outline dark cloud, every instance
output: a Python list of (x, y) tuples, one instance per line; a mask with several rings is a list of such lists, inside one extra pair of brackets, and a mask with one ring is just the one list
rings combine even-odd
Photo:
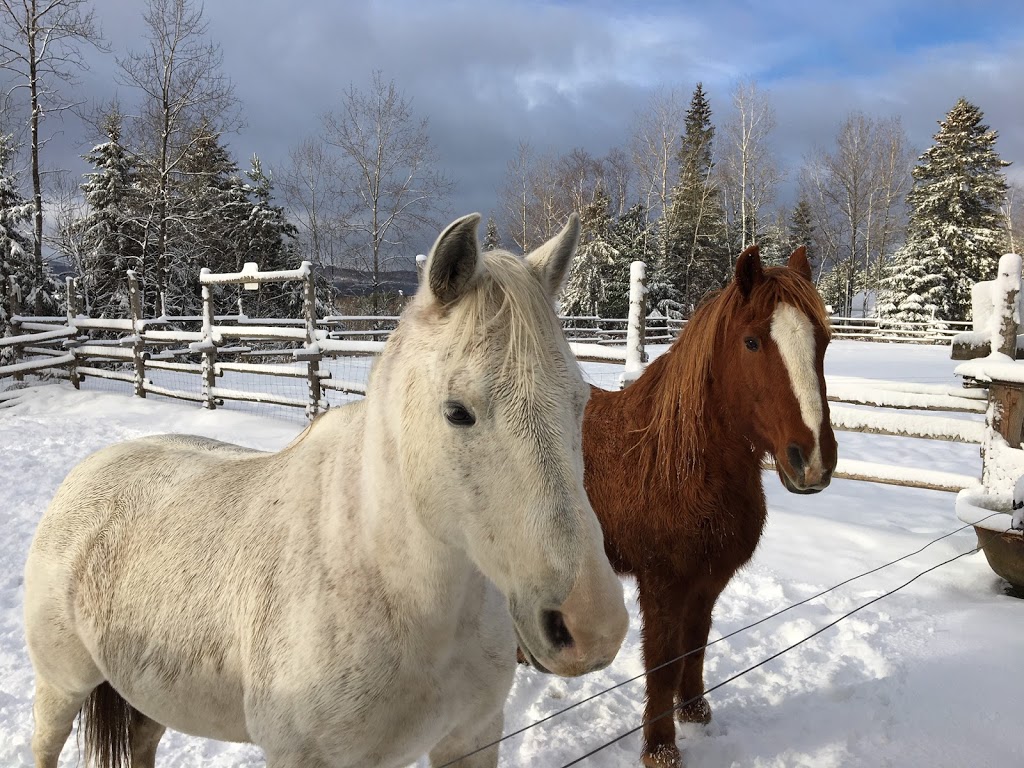
[[(223, 47), (225, 69), (234, 82), (244, 108), (246, 128), (228, 141), (241, 164), (255, 151), (274, 169), (285, 163), (289, 148), (320, 129), (319, 117), (334, 106), (346, 85), (364, 86), (375, 69), (396, 80), (419, 114), (427, 117), (445, 169), (458, 184), (452, 213), (494, 210), (507, 163), (520, 140), (528, 140), (540, 151), (564, 152), (579, 145), (600, 156), (613, 146), (626, 146), (635, 115), (659, 84), (675, 85), (688, 94), (697, 80), (703, 81), (718, 120), (727, 117), (730, 87), (740, 78), (753, 79), (770, 94), (779, 116), (774, 145), (795, 176), (799, 161), (815, 144), (829, 146), (843, 117), (855, 108), (876, 116), (900, 115), (915, 147), (927, 147), (940, 119), (960, 95), (977, 103), (1000, 134), (999, 150), (1006, 160), (1024, 159), (1024, 112), (1018, 90), (1024, 78), (1024, 12), (1015, 1), (983, 4), (1001, 19), (984, 25), (951, 3), (867, 1), (827, 5), (803, 0), (773, 3), (731, 2), (693, 10), (680, 3), (625, 4), (570, 2), (337, 2), (333, 0), (217, 0), (205, 3), (210, 37)], [(115, 54), (144, 45), (141, 0), (104, 0), (95, 5)], [(135, 94), (117, 83), (115, 57), (96, 55), (79, 89), (82, 97), (103, 102), (116, 94), (127, 107)], [(51, 147), (51, 164), (83, 169), (78, 158), (92, 139), (70, 121)]]

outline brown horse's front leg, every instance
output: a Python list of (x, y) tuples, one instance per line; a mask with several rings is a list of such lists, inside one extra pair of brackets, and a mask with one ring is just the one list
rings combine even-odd
[(639, 579), (639, 598), (643, 622), (643, 645), (645, 669), (650, 670), (646, 675), (647, 693), (644, 724), (643, 764), (648, 768), (682, 768), (681, 756), (675, 741), (675, 727), (672, 716), (673, 702), (683, 668), (679, 661), (660, 667), (676, 655), (678, 629), (676, 624), (680, 619), (671, 608), (677, 603), (671, 589)]
[(712, 711), (709, 703), (703, 695), (705, 689), (703, 672), (705, 655), (704, 647), (707, 643), (712, 621), (712, 611), (718, 595), (710, 595), (705, 592), (696, 592), (691, 595), (682, 618), (683, 623), (680, 632), (680, 654), (687, 653), (677, 693), (677, 702), (678, 708), (676, 715), (679, 721), (706, 724), (712, 719)]

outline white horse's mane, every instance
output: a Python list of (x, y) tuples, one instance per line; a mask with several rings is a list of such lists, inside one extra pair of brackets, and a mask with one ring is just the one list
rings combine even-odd
[[(533, 373), (535, 364), (547, 356), (541, 351), (559, 337), (552, 306), (532, 268), (521, 258), (507, 251), (494, 250), (483, 253), (480, 268), (469, 290), (457, 303), (439, 310), (445, 313), (445, 321), (458, 329), (451, 337), (448, 359), (464, 359), (468, 350), (482, 344), (495, 349), (504, 349), (504, 357), (496, 374), (503, 385), (515, 384), (516, 390), (529, 396), (534, 391), (537, 380)], [(410, 319), (422, 317), (421, 313), (438, 311), (438, 307), (422, 297), (411, 309)]]

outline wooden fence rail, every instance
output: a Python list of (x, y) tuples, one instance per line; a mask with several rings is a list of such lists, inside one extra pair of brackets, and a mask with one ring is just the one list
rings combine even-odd
[[(80, 315), (74, 281), (68, 280), (68, 316), (11, 318), (18, 334), (0, 339), (0, 347), (15, 350), (15, 363), (0, 368), (0, 377), (47, 371), (67, 378), (77, 387), (83, 378), (93, 377), (129, 383), (138, 397), (154, 394), (200, 403), (210, 409), (230, 400), (300, 407), (311, 417), (326, 407), (325, 392), (364, 394), (366, 382), (353, 378), (337, 379), (323, 366), (326, 359), (378, 354), (399, 317), (329, 316), (317, 319), (313, 302), (311, 268), (306, 262), (297, 271), (261, 273), (251, 265), (234, 274), (201, 274), (204, 303), (202, 316), (141, 318), (138, 281), (130, 274), (131, 318), (101, 320)], [(835, 430), (981, 444), (985, 425), (973, 420), (939, 414), (983, 414), (988, 404), (986, 390), (829, 376), (828, 391)], [(646, 361), (645, 345), (672, 342), (684, 322), (645, 314), (645, 278), (643, 264), (637, 263), (631, 273), (630, 318), (563, 317), (563, 324), (575, 355), (582, 361), (623, 364), (623, 386), (636, 378)], [(285, 280), (304, 281), (306, 299), (302, 318), (264, 319), (214, 314), (209, 286), (220, 284), (255, 284)], [(835, 477), (955, 491), (978, 482), (969, 476), (841, 460)], [(220, 383), (226, 374), (244, 374), (307, 381), (305, 396), (251, 390)], [(872, 320), (833, 318), (833, 332), (839, 338), (888, 338), (894, 330)], [(170, 387), (152, 380), (153, 370), (197, 377), (201, 385), (192, 390)], [(898, 339), (947, 343), (943, 334), (955, 332), (927, 324)], [(892, 414), (903, 410), (931, 412), (926, 414)]]

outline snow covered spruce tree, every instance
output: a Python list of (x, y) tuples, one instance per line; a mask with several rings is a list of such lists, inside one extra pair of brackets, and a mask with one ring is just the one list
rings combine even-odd
[(497, 222), (491, 214), (487, 220), (485, 237), (483, 243), (483, 249), (486, 251), (494, 250), (500, 247), (500, 240)]
[[(686, 114), (685, 129), (679, 153), (679, 179), (673, 191), (662, 237), (666, 237), (665, 260), (656, 266), (654, 278), (650, 287), (654, 303), (664, 298), (674, 299), (683, 304), (687, 311), (696, 306), (707, 292), (721, 287), (727, 276), (730, 264), (729, 246), (726, 239), (725, 216), (720, 193), (713, 170), (713, 151), (714, 127), (711, 121), (711, 108), (701, 86), (698, 82)], [(663, 284), (672, 286), (667, 295), (658, 295), (664, 293)]]
[(922, 154), (913, 170), (914, 185), (907, 197), (910, 214), (907, 242), (895, 255), (884, 281), (879, 310), (885, 316), (902, 321), (930, 319), (932, 315), (949, 320), (970, 319), (972, 284), (994, 276), (1003, 237), (1001, 208), (1005, 201), (1007, 183), (1002, 169), (1010, 164), (1001, 159), (995, 149), (997, 133), (982, 123), (983, 115), (978, 107), (961, 97), (941, 123), (933, 145)]
[(596, 315), (605, 297), (605, 286), (602, 276), (602, 270), (612, 263), (619, 254), (610, 242), (611, 220), (609, 210), (610, 200), (603, 186), (598, 184), (592, 201), (585, 205), (580, 218), (581, 230), (581, 240), (562, 298), (562, 310), (567, 315)]
[[(248, 216), (242, 232), (242, 262), (256, 262), (262, 271), (292, 270), (299, 267), (303, 259), (295, 245), (298, 229), (285, 215), (284, 208), (273, 203), (273, 183), (271, 174), (264, 171), (260, 158), (254, 155), (247, 175), (249, 182), (245, 187), (251, 199), (248, 209)], [(247, 314), (262, 317), (285, 317), (296, 318), (303, 317), (304, 287), (301, 282), (291, 281), (286, 283), (262, 285), (250, 301), (243, 292), (243, 308)], [(331, 300), (329, 284), (321, 270), (314, 270), (315, 290), (318, 306), (317, 311), (320, 316), (329, 313)]]
[(610, 243), (617, 253), (601, 271), (605, 296), (599, 307), (599, 316), (606, 318), (624, 318), (628, 315), (629, 301), (629, 284), (630, 264), (634, 261), (642, 261), (651, 266), (656, 262), (656, 244), (646, 208), (643, 203), (636, 203), (613, 222), (609, 233)]
[[(21, 311), (27, 314), (55, 314), (58, 309), (57, 286), (44, 262), (41, 267), (35, 262), (31, 229), (35, 207), (19, 192), (18, 179), (10, 167), (13, 154), (12, 138), (8, 135), (0, 135), (0, 336), (11, 335), (10, 317), (13, 313), (12, 293), (18, 293)], [(0, 364), (4, 363), (10, 354), (8, 350), (0, 350)]]
[(122, 143), (122, 115), (115, 107), (103, 118), (102, 129), (106, 139), (82, 157), (95, 169), (85, 174), (85, 181), (81, 186), (88, 213), (72, 225), (79, 230), (82, 254), (80, 287), (90, 316), (120, 318), (128, 317), (130, 312), (127, 270), (140, 268), (142, 261), (142, 226), (137, 215), (138, 193), (138, 173), (133, 155)]

